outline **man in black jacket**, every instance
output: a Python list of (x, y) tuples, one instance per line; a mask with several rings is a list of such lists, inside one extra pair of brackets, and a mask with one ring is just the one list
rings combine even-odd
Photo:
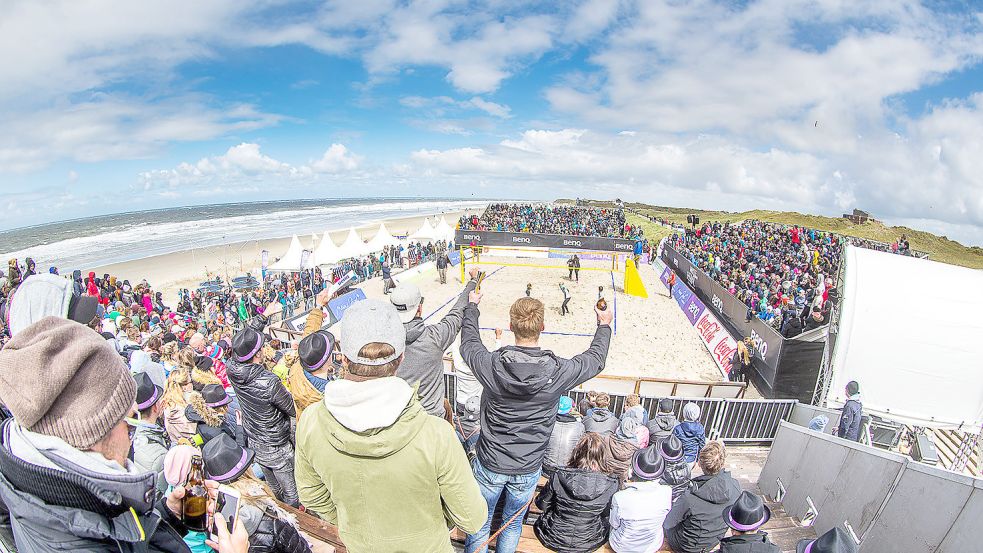
[(265, 336), (248, 325), (232, 338), (233, 358), (227, 366), (228, 378), (235, 391), (243, 416), (243, 425), (248, 441), (249, 448), (255, 452), (255, 460), (262, 468), (267, 481), (278, 500), (293, 506), (300, 505), (294, 474), (294, 448), (291, 438), (291, 417), (295, 417), (295, 406), (292, 396), (275, 374), (263, 367), (264, 357), (263, 348)]
[(769, 521), (771, 513), (760, 497), (744, 490), (732, 506), (725, 508), (723, 512), (723, 521), (730, 527), (732, 536), (720, 539), (720, 547), (717, 553), (781, 553), (780, 549), (769, 540), (767, 533), (759, 529)]
[[(483, 387), (480, 410), (482, 432), (476, 447), (476, 457), (471, 467), (492, 513), (504, 490), (506, 501), (502, 519), (510, 522), (497, 540), (498, 553), (513, 553), (519, 541), (523, 513), (539, 479), (548, 441), (556, 419), (559, 398), (569, 390), (599, 374), (604, 366), (610, 343), (613, 315), (610, 310), (595, 310), (598, 326), (589, 350), (568, 360), (540, 348), (538, 342), (544, 327), (545, 310), (541, 301), (526, 296), (517, 300), (510, 309), (510, 327), (517, 343), (490, 353), (482, 343), (479, 333), (478, 307), (482, 294), (472, 290), (464, 315), (461, 343), (461, 355)], [(490, 534), (491, 514), (479, 533), (467, 537), (465, 548), (466, 553), (474, 553)]]
[(722, 518), (725, 508), (733, 504), (742, 491), (738, 482), (725, 469), (725, 452), (723, 444), (719, 442), (710, 442), (700, 452), (698, 460), (700, 468), (705, 475), (692, 479), (692, 488), (677, 500), (663, 523), (666, 540), (673, 551), (680, 553), (701, 553), (714, 547), (726, 533), (728, 527)]

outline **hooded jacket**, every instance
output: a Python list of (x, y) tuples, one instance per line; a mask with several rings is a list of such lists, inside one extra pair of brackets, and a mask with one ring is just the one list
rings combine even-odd
[(591, 432), (603, 435), (610, 435), (617, 431), (621, 421), (608, 409), (594, 408), (585, 417), (583, 422), (586, 432)]
[(567, 466), (573, 450), (586, 432), (584, 425), (579, 419), (569, 414), (558, 415), (547, 445), (544, 460), (544, 472), (548, 469), (551, 473), (559, 468)]
[(295, 474), (300, 500), (310, 510), (337, 526), (348, 551), (353, 553), (452, 552), (447, 528), (456, 526), (466, 533), (476, 533), (487, 519), (487, 507), (472, 473), (466, 456), (451, 426), (441, 419), (427, 414), (417, 399), (415, 391), (397, 376), (358, 382), (342, 380), (329, 382), (325, 388), (324, 400), (305, 409), (298, 423)]
[(677, 425), (673, 433), (682, 443), (685, 460), (690, 463), (696, 461), (700, 451), (706, 444), (705, 428), (702, 424), (696, 421), (687, 421)]
[(243, 425), (248, 441), (249, 447), (254, 450), (258, 461), (273, 463), (274, 459), (264, 458), (264, 454), (269, 454), (291, 442), (291, 417), (295, 416), (295, 406), (292, 397), (278, 377), (260, 365), (249, 363), (241, 363), (233, 359), (227, 366), (227, 376), (235, 391), (242, 413)]
[(157, 489), (162, 492), (166, 490), (168, 485), (164, 476), (164, 458), (170, 446), (169, 440), (165, 429), (156, 424), (141, 421), (135, 428), (132, 445), (133, 453), (133, 462), (139, 469), (149, 472), (154, 472), (157, 476)]
[(674, 428), (678, 425), (678, 421), (673, 413), (658, 412), (656, 416), (650, 419), (647, 426), (650, 432), (650, 443), (654, 444), (672, 435)]
[(547, 444), (556, 420), (559, 397), (578, 385), (594, 377), (603, 370), (610, 343), (611, 327), (607, 325), (598, 326), (591, 344), (587, 351), (568, 360), (556, 356), (553, 352), (535, 347), (508, 346), (490, 353), (481, 342), (478, 323), (479, 311), (477, 305), (469, 303), (465, 309), (462, 328), (461, 355), (484, 389), (481, 399), (481, 433), (476, 448), (477, 456), (483, 466), (497, 474), (516, 475), (529, 474), (541, 468)]
[(566, 467), (556, 471), (536, 499), (536, 504), (543, 512), (534, 525), (535, 533), (540, 542), (548, 548), (566, 553), (593, 552), (607, 541), (609, 532), (608, 516), (612, 498), (619, 488), (619, 480), (610, 475), (594, 471)]
[(776, 545), (770, 542), (767, 533), (759, 531), (751, 534), (737, 535), (721, 539), (718, 553), (780, 553), (781, 549)]
[[(82, 553), (127, 553), (148, 552), (173, 553), (190, 552), (182, 537), (187, 531), (174, 514), (169, 511), (154, 491), (156, 477), (151, 473), (126, 472), (113, 462), (115, 468), (69, 446), (59, 439), (23, 431), (8, 419), (0, 429), (0, 496), (9, 511), (18, 553), (39, 553), (71, 551)], [(30, 441), (33, 437), (44, 443), (38, 448)]]
[(441, 417), (445, 416), (444, 404), (445, 394), (443, 354), (452, 345), (461, 328), (464, 308), (468, 301), (468, 295), (476, 286), (475, 281), (470, 281), (446, 315), (436, 324), (426, 325), (423, 319), (418, 317), (403, 325), (406, 331), (406, 347), (403, 360), (397, 370), (396, 376), (405, 379), (410, 386), (419, 384), (419, 395), (421, 403), (428, 413)]
[(686, 492), (692, 488), (690, 465), (683, 458), (679, 461), (670, 463), (666, 462), (665, 468), (662, 476), (659, 480), (672, 487), (672, 501), (674, 502)]
[(862, 416), (862, 406), (858, 394), (850, 397), (843, 407), (841, 413), (841, 417), (838, 426), (837, 435), (842, 438), (853, 441), (858, 442), (860, 437), (860, 427)]
[(711, 550), (724, 535), (728, 528), (723, 519), (723, 509), (734, 503), (741, 492), (741, 486), (725, 469), (714, 476), (700, 476), (692, 480), (694, 487), (675, 502), (664, 523), (667, 541), (674, 551), (681, 553), (698, 553)]

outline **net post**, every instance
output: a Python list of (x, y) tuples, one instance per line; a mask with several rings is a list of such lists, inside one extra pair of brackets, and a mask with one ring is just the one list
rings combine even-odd
[(466, 272), (465, 267), (465, 255), (463, 246), (459, 245), (460, 259), (461, 273), (460, 282), (465, 283), (465, 276)]

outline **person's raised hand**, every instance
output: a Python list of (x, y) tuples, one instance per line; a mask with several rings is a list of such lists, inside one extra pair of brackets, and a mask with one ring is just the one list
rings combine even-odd
[(325, 307), (328, 303), (331, 298), (330, 288), (325, 288), (319, 292), (316, 297), (316, 304), (321, 307)]
[(206, 545), (212, 548), (219, 553), (248, 553), (249, 545), (248, 538), (248, 534), (241, 520), (237, 517), (232, 534), (228, 533), (227, 523), (224, 517), (220, 512), (214, 515), (216, 531), (218, 538), (217, 542), (210, 539), (206, 540)]
[(469, 302), (478, 305), (483, 297), (483, 293), (475, 290), (469, 291)]
[(472, 267), (468, 273), (471, 280), (476, 279), (480, 271), (478, 267)]
[(595, 305), (595, 311), (597, 318), (597, 322), (599, 326), (604, 325), (611, 325), (614, 317), (612, 309), (600, 310)]

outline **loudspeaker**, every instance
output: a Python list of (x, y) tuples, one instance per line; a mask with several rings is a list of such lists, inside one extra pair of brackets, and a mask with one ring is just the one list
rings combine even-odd
[(937, 449), (934, 443), (928, 435), (919, 432), (915, 434), (915, 438), (911, 450), (911, 455), (914, 460), (922, 463), (934, 466), (939, 463), (939, 459)]

